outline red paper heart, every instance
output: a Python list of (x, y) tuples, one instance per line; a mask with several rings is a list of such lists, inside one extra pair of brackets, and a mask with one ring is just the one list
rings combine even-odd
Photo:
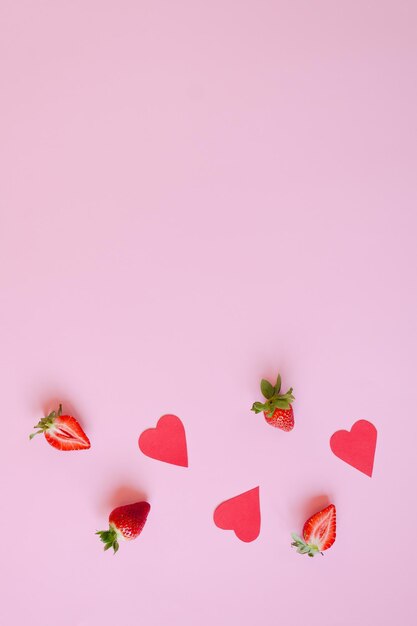
[(226, 530), (233, 530), (236, 535), (241, 541), (248, 542), (254, 541), (259, 535), (260, 531), (261, 518), (260, 514), (259, 487), (257, 487), (232, 498), (220, 504), (214, 511), (214, 523), (220, 528)]
[(347, 463), (369, 476), (372, 476), (377, 437), (377, 430), (373, 424), (365, 420), (359, 420), (352, 426), (351, 431), (341, 430), (334, 433), (330, 440), (330, 445), (331, 449), (335, 455)]
[(158, 421), (156, 428), (151, 428), (146, 430), (140, 435), (138, 443), (141, 451), (146, 455), (157, 460), (184, 467), (188, 467), (188, 459), (186, 438), (184, 426), (181, 421), (177, 416), (168, 414), (161, 417)]

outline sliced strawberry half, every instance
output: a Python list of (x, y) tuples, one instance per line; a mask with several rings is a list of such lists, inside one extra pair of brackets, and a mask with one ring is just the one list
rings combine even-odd
[(35, 427), (38, 430), (30, 435), (30, 439), (39, 434), (44, 433), (46, 439), (50, 445), (62, 451), (66, 451), (87, 449), (91, 446), (90, 441), (78, 422), (73, 416), (67, 415), (62, 415), (62, 406), (60, 403), (58, 411), (53, 411), (48, 415), (40, 420)]
[(297, 552), (301, 554), (307, 554), (311, 557), (328, 549), (334, 544), (336, 537), (336, 510), (335, 505), (331, 504), (315, 514), (306, 521), (303, 528), (303, 539), (294, 533), (292, 534), (293, 542), (291, 545), (297, 548)]

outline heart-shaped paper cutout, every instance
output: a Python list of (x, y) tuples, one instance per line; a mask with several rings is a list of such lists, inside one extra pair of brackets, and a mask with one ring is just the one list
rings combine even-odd
[(220, 528), (226, 530), (233, 530), (237, 537), (244, 542), (253, 542), (259, 535), (261, 522), (259, 492), (259, 487), (257, 487), (221, 503), (214, 511), (214, 523)]
[(331, 449), (336, 456), (360, 471), (371, 477), (373, 472), (373, 468), (377, 437), (377, 431), (374, 425), (366, 420), (359, 420), (352, 426), (351, 431), (341, 430), (334, 433), (330, 440), (330, 445)]
[(185, 430), (182, 422), (177, 416), (168, 414), (161, 417), (158, 421), (156, 428), (151, 428), (146, 430), (140, 435), (138, 443), (141, 451), (146, 455), (154, 459), (179, 466), (188, 467), (188, 457)]

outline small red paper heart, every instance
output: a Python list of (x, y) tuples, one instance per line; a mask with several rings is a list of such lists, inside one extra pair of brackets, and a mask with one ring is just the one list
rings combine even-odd
[(220, 528), (226, 530), (233, 530), (237, 537), (244, 542), (249, 542), (253, 541), (259, 536), (261, 523), (259, 493), (259, 486), (246, 492), (232, 498), (220, 504), (214, 511), (214, 523)]
[(140, 435), (138, 443), (141, 451), (146, 455), (154, 459), (179, 466), (188, 467), (188, 457), (185, 430), (181, 420), (177, 416), (168, 414), (161, 417), (158, 421), (156, 428), (151, 428), (146, 430)]
[(330, 440), (330, 445), (331, 449), (336, 456), (360, 471), (371, 477), (373, 472), (373, 468), (377, 437), (377, 431), (374, 425), (366, 420), (359, 420), (352, 426), (351, 431), (341, 430), (334, 433)]

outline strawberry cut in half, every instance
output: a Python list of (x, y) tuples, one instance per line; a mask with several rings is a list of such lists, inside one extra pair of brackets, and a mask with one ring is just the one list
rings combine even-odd
[(294, 389), (290, 388), (285, 394), (281, 394), (281, 376), (278, 375), (275, 386), (265, 379), (261, 380), (261, 391), (265, 399), (265, 402), (255, 402), (252, 406), (251, 410), (257, 414), (263, 411), (266, 422), (270, 425), (287, 432), (291, 431), (294, 427), (294, 417), (292, 403), (295, 399), (292, 393)]
[(30, 439), (39, 434), (43, 433), (48, 443), (52, 446), (61, 451), (83, 450), (91, 448), (90, 441), (78, 422), (73, 416), (62, 414), (62, 406), (60, 403), (58, 411), (53, 411), (48, 415), (40, 420), (35, 427), (38, 430), (30, 435)]
[(145, 524), (151, 507), (147, 501), (142, 501), (131, 504), (118, 507), (111, 512), (109, 518), (109, 530), (95, 532), (104, 544), (104, 551), (113, 548), (114, 554), (119, 550), (119, 540), (129, 541), (137, 538), (141, 533)]
[(324, 509), (316, 513), (305, 522), (303, 529), (303, 539), (294, 533), (292, 534), (293, 542), (291, 545), (295, 547), (300, 554), (306, 554), (310, 557), (314, 557), (318, 553), (322, 554), (334, 544), (336, 537), (336, 510), (335, 505), (331, 504)]

